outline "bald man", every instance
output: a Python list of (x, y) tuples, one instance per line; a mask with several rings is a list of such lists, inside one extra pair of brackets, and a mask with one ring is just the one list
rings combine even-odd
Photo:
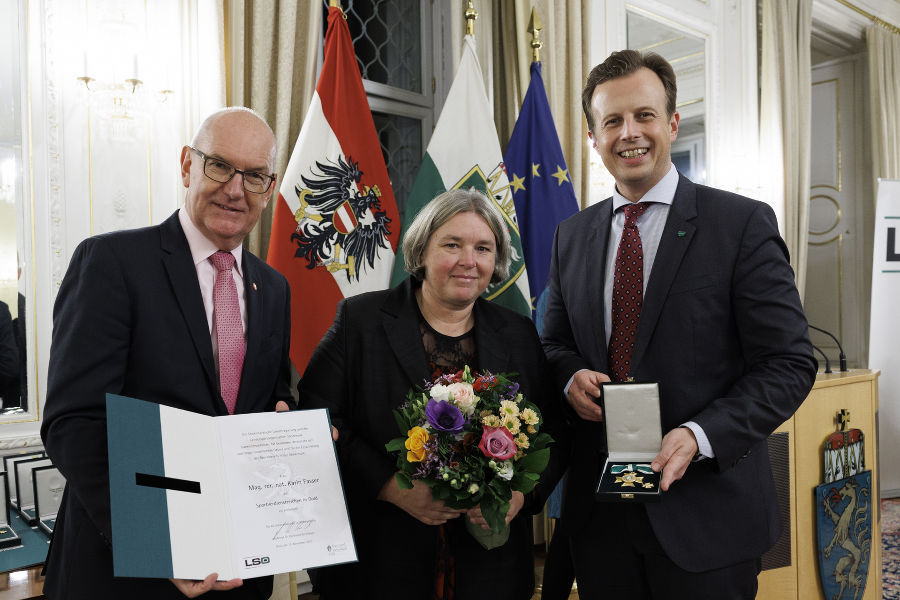
[[(156, 226), (95, 236), (82, 242), (74, 253), (55, 304), (46, 407), (41, 434), (48, 453), (68, 480), (48, 558), (44, 592), (49, 599), (160, 599), (194, 597), (269, 599), (272, 588), (272, 577), (218, 582), (214, 573), (203, 581), (121, 578), (113, 576), (105, 405), (105, 393), (119, 394), (208, 415), (269, 411), (282, 401), (291, 401), (289, 366), (289, 288), (286, 279), (240, 246), (257, 221), (276, 187), (274, 134), (265, 122), (249, 109), (229, 108), (210, 115), (200, 127), (191, 145), (181, 150), (181, 177), (186, 190), (184, 207)], [(232, 317), (229, 330), (218, 327), (213, 290), (219, 276), (233, 281), (241, 320)], [(219, 378), (219, 363), (242, 334), (245, 348), (239, 380)]]

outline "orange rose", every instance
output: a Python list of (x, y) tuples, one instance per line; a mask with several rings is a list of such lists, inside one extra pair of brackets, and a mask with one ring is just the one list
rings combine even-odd
[(418, 427), (414, 427), (408, 431), (408, 438), (405, 443), (407, 450), (407, 458), (408, 462), (420, 462), (425, 459), (426, 453), (425, 444), (429, 438), (428, 432), (424, 428)]

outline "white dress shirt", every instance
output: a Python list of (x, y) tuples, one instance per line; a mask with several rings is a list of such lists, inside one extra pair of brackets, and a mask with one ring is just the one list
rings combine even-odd
[[(670, 169), (664, 177), (640, 199), (638, 203), (652, 203), (638, 219), (637, 224), (640, 234), (643, 251), (644, 269), (643, 291), (646, 293), (659, 243), (672, 204), (679, 180), (679, 175), (674, 165), (670, 163)], [(612, 327), (611, 305), (615, 274), (615, 260), (625, 223), (625, 211), (618, 209), (631, 203), (615, 189), (613, 196), (613, 215), (607, 251), (605, 270), (604, 303), (604, 320), (607, 346), (610, 339)], [(693, 432), (697, 442), (701, 458), (713, 458), (714, 454), (707, 436), (701, 427), (692, 421), (681, 424)], [(564, 392), (566, 396), (574, 378), (574, 374), (565, 387)]]
[[(217, 275), (217, 269), (208, 258), (220, 249), (202, 234), (189, 217), (186, 210), (182, 208), (179, 212), (179, 220), (188, 242), (197, 274), (211, 338), (217, 373), (218, 376), (218, 353), (217, 334), (214, 321), (214, 312), (213, 291)], [(236, 286), (243, 330), (246, 342), (247, 323), (246, 302), (245, 297), (246, 293), (242, 271), (242, 245), (229, 251), (235, 258), (232, 273)]]

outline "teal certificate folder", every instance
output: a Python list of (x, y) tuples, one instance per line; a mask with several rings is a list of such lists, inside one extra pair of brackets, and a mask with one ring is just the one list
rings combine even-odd
[(327, 412), (318, 410), (213, 417), (107, 393), (107, 419), (114, 568), (116, 576), (203, 579), (215, 571), (221, 580), (254, 577), (357, 560)]

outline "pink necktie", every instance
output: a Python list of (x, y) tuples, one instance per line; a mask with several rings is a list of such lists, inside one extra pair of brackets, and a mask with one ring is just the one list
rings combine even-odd
[(636, 219), (648, 208), (649, 203), (639, 203), (624, 206), (626, 219), (616, 258), (611, 312), (612, 322), (611, 326), (612, 330), (608, 349), (609, 353), (610, 376), (613, 381), (626, 381), (631, 367), (631, 360), (642, 303), (643, 285), (643, 250)]
[(209, 259), (218, 270), (213, 292), (214, 310), (218, 347), (220, 391), (229, 414), (234, 413), (241, 377), (245, 353), (245, 346), (241, 316), (236, 287), (232, 273), (232, 269), (235, 259), (231, 253), (217, 250)]

